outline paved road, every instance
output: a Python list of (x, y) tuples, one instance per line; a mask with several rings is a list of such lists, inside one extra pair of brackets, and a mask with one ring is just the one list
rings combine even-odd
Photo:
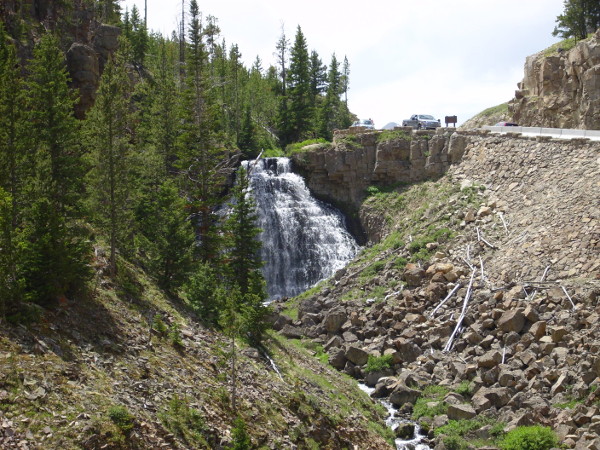
[(600, 130), (589, 130), (567, 129), (553, 128), (531, 127), (519, 127), (487, 126), (483, 126), (482, 129), (489, 130), (493, 133), (521, 133), (526, 136), (550, 136), (554, 138), (566, 139), (581, 138), (585, 138), (596, 141), (600, 141)]

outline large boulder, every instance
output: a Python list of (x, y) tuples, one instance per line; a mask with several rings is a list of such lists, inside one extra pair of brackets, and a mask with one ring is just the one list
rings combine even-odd
[(100, 70), (98, 60), (98, 56), (92, 48), (84, 44), (75, 42), (71, 46), (66, 54), (67, 67), (72, 81), (72, 85), (79, 90), (79, 101), (75, 107), (75, 113), (77, 117), (81, 119), (85, 117), (85, 113), (93, 106), (96, 96), (96, 92), (99, 85), (100, 75)]
[(342, 326), (346, 321), (348, 317), (346, 312), (342, 309), (336, 309), (331, 311), (326, 314), (323, 322), (325, 327), (326, 331), (331, 334), (336, 333), (342, 328)]
[(497, 350), (491, 350), (478, 358), (477, 362), (479, 367), (488, 369), (496, 366), (502, 362), (502, 354)]
[(493, 407), (500, 408), (506, 405), (511, 400), (511, 389), (503, 387), (499, 388), (491, 388), (481, 387), (475, 394), (472, 399), (472, 403), (476, 411), (479, 413), (493, 406)]
[(412, 263), (406, 265), (403, 275), (403, 277), (409, 287), (416, 287), (421, 285), (426, 274), (424, 269), (417, 265)]
[(389, 398), (390, 403), (396, 407), (401, 407), (405, 404), (409, 403), (414, 404), (421, 394), (419, 390), (412, 389), (401, 383), (398, 383), (394, 388)]
[(477, 414), (474, 408), (469, 404), (449, 404), (447, 413), (449, 420), (466, 420), (474, 418)]
[(328, 361), (331, 366), (341, 371), (344, 369), (347, 361), (346, 354), (344, 350), (339, 348), (333, 348), (329, 353), (329, 357)]
[(514, 332), (518, 333), (521, 332), (525, 325), (526, 319), (522, 308), (515, 308), (517, 309), (506, 310), (498, 320), (497, 323), (498, 328), (506, 332)]
[(348, 347), (345, 355), (347, 359), (357, 366), (361, 366), (367, 363), (368, 359), (368, 353), (361, 348), (353, 345)]

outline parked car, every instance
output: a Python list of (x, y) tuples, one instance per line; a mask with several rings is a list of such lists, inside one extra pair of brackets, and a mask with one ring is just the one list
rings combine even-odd
[(517, 123), (507, 122), (499, 122), (494, 125), (495, 126), (518, 126), (518, 124)]
[(441, 126), (441, 122), (440, 119), (436, 119), (430, 115), (426, 115), (416, 114), (411, 116), (411, 118), (407, 120), (403, 120), (402, 126), (410, 126), (416, 129), (435, 129)]
[(361, 127), (369, 129), (374, 129), (374, 123), (372, 119), (361, 119), (363, 120), (358, 120), (354, 122), (351, 126), (352, 127)]

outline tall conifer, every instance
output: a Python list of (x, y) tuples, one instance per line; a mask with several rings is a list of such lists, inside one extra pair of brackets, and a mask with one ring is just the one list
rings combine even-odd
[(73, 114), (74, 98), (68, 87), (68, 78), (63, 54), (59, 48), (57, 39), (50, 34), (45, 34), (34, 50), (34, 57), (30, 65), (30, 77), (28, 81), (28, 108), (30, 131), (34, 137), (32, 161), (32, 178), (28, 184), (27, 194), (32, 202), (26, 213), (24, 254), (21, 265), (26, 281), (27, 294), (31, 299), (41, 302), (46, 302), (68, 293), (79, 287), (89, 273), (87, 262), (90, 248), (85, 239), (81, 225), (77, 220), (81, 215), (84, 167), (80, 142), (79, 125)]
[(289, 77), (289, 82), (290, 114), (292, 126), (289, 138), (294, 142), (301, 140), (306, 137), (309, 130), (312, 117), (312, 111), (310, 98), (311, 92), (310, 88), (311, 84), (309, 68), (309, 57), (306, 40), (299, 25), (298, 26), (294, 44), (291, 50)]
[(239, 292), (237, 311), (243, 315), (244, 331), (250, 342), (254, 344), (259, 344), (266, 328), (265, 318), (267, 310), (263, 303), (266, 298), (265, 281), (261, 271), (262, 263), (260, 252), (261, 244), (257, 237), (261, 231), (256, 225), (257, 217), (255, 203), (252, 198), (249, 185), (248, 174), (242, 167), (237, 170), (236, 183), (233, 189), (231, 212), (228, 217), (225, 229), (227, 238), (225, 251), (227, 264), (226, 273), (231, 292)]
[(17, 272), (18, 232), (25, 200), (22, 193), (25, 176), (25, 162), (24, 103), (25, 99), (22, 79), (18, 68), (15, 48), (9, 41), (0, 23), (0, 298), (0, 315), (3, 316), (17, 305), (21, 298), (20, 282)]
[(128, 102), (128, 96), (131, 89), (130, 82), (126, 70), (124, 52), (125, 41), (121, 39), (121, 49), (111, 56), (105, 67), (94, 106), (88, 115), (86, 123), (86, 132), (91, 152), (92, 169), (90, 175), (91, 194), (95, 221), (108, 235), (110, 251), (109, 263), (111, 275), (115, 275), (117, 268), (116, 259), (117, 249), (125, 246), (126, 237), (130, 230), (132, 213), (129, 206), (130, 176), (130, 137), (131, 125)]
[(215, 211), (220, 201), (219, 195), (223, 185), (226, 173), (223, 169), (226, 163), (225, 154), (217, 145), (216, 134), (217, 115), (215, 111), (214, 90), (210, 90), (207, 53), (204, 42), (197, 0), (191, 0), (190, 5), (190, 18), (187, 48), (187, 75), (183, 91), (184, 103), (183, 132), (181, 140), (181, 157), (179, 163), (184, 176), (185, 188), (196, 229), (200, 260), (207, 261), (217, 258), (219, 253), (219, 237), (217, 232)]

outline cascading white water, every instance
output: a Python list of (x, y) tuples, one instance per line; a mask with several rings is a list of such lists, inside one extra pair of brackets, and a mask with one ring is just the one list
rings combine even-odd
[[(425, 436), (421, 435), (421, 431), (420, 426), (416, 423), (412, 421), (408, 423), (414, 423), (415, 427), (414, 435), (412, 439), (407, 439), (395, 438), (396, 450), (428, 450), (432, 448), (425, 443)], [(402, 423), (405, 421), (396, 417), (397, 409), (388, 401), (381, 399), (379, 400), (386, 409), (388, 413), (388, 416), (386, 420), (386, 425), (394, 430)], [(370, 396), (374, 392), (374, 388), (369, 387), (365, 384), (359, 382), (359, 388)]]
[(344, 225), (344, 218), (340, 212), (312, 197), (302, 178), (291, 171), (291, 161), (287, 158), (267, 158), (255, 161), (245, 161), (245, 168), (249, 173), (251, 186), (257, 206), (259, 227), (263, 230), (259, 238), (262, 243), (262, 259), (265, 263), (263, 271), (267, 284), (267, 289), (270, 300), (297, 295), (346, 265), (355, 255), (359, 247)]

